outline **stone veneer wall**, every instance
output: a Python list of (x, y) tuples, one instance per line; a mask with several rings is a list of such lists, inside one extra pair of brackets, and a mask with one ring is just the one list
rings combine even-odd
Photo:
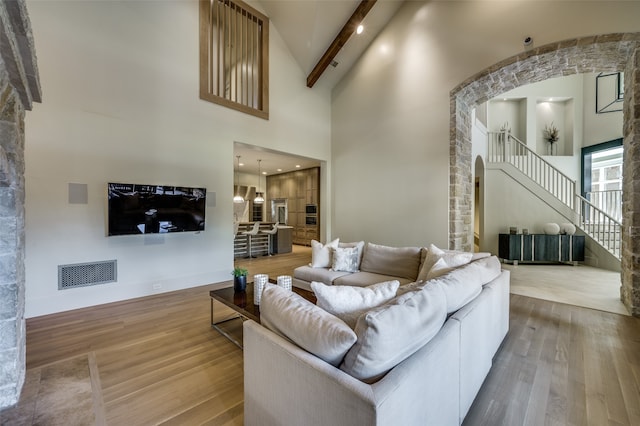
[(26, 335), (24, 314), (25, 302), (25, 269), (24, 265), (25, 219), (24, 206), (25, 196), (24, 159), (25, 137), (24, 124), (25, 110), (30, 110), (33, 102), (40, 102), (40, 86), (30, 25), (24, 0), (1, 0), (0, 5), (0, 409), (15, 404), (18, 400), (24, 381), (26, 366)]
[(542, 81), (551, 78), (580, 73), (625, 71), (625, 88), (624, 113), (625, 119), (623, 197), (623, 204), (626, 208), (623, 218), (622, 300), (632, 314), (640, 317), (640, 243), (637, 238), (640, 234), (640, 176), (634, 170), (640, 170), (640, 151), (637, 147), (640, 117), (640, 77), (638, 71), (637, 49), (640, 45), (640, 33), (618, 33), (567, 40), (535, 48), (502, 61), (470, 78), (452, 90), (450, 100), (450, 163), (449, 248), (473, 251), (473, 200), (474, 192), (471, 151), (471, 111), (478, 105), (500, 94), (526, 84)]
[(0, 165), (0, 341), (0, 408), (16, 403), (24, 378), (26, 337), (24, 315), (24, 188), (24, 110), (15, 91), (9, 83), (7, 72), (3, 70), (0, 76)]
[(623, 217), (622, 248), (622, 261), (621, 265), (622, 273), (621, 299), (632, 315), (640, 318), (640, 48), (637, 48), (631, 56), (625, 70), (625, 88), (623, 143), (624, 148), (623, 167)]

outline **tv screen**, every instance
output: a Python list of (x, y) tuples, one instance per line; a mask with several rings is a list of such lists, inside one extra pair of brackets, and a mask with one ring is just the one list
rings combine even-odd
[(200, 231), (205, 230), (205, 220), (206, 188), (200, 188), (136, 184), (108, 183), (108, 236), (122, 235)]

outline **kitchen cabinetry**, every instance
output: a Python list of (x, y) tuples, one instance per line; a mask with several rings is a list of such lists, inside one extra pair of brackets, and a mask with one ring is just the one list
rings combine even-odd
[[(286, 225), (292, 226), (292, 244), (310, 245), (312, 239), (319, 240), (320, 215), (319, 214), (319, 180), (320, 168), (315, 168), (267, 176), (267, 202), (269, 206), (273, 199), (286, 200), (288, 208), (288, 214)], [(268, 220), (276, 221), (275, 217), (267, 217)], [(316, 213), (308, 213), (314, 209)], [(307, 206), (314, 206), (311, 210)]]

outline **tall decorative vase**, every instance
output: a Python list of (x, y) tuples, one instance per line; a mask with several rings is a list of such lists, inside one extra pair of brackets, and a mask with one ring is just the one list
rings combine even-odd
[(264, 288), (267, 283), (269, 278), (267, 274), (255, 274), (254, 277), (254, 305), (260, 305), (261, 300), (261, 296)]
[(278, 286), (283, 288), (286, 290), (291, 291), (292, 289), (292, 277), (287, 275), (277, 276), (277, 284)]

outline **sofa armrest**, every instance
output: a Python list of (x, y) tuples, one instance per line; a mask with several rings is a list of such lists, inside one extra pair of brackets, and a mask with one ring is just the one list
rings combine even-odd
[(457, 424), (459, 412), (459, 324), (455, 321), (447, 321), (441, 330), (430, 342), (409, 358), (398, 365), (379, 381), (371, 385), (362, 382), (301, 349), (294, 344), (252, 321), (245, 321), (244, 326), (244, 419), (246, 425), (284, 425), (293, 424), (316, 425), (355, 425), (419, 424), (430, 425)]

